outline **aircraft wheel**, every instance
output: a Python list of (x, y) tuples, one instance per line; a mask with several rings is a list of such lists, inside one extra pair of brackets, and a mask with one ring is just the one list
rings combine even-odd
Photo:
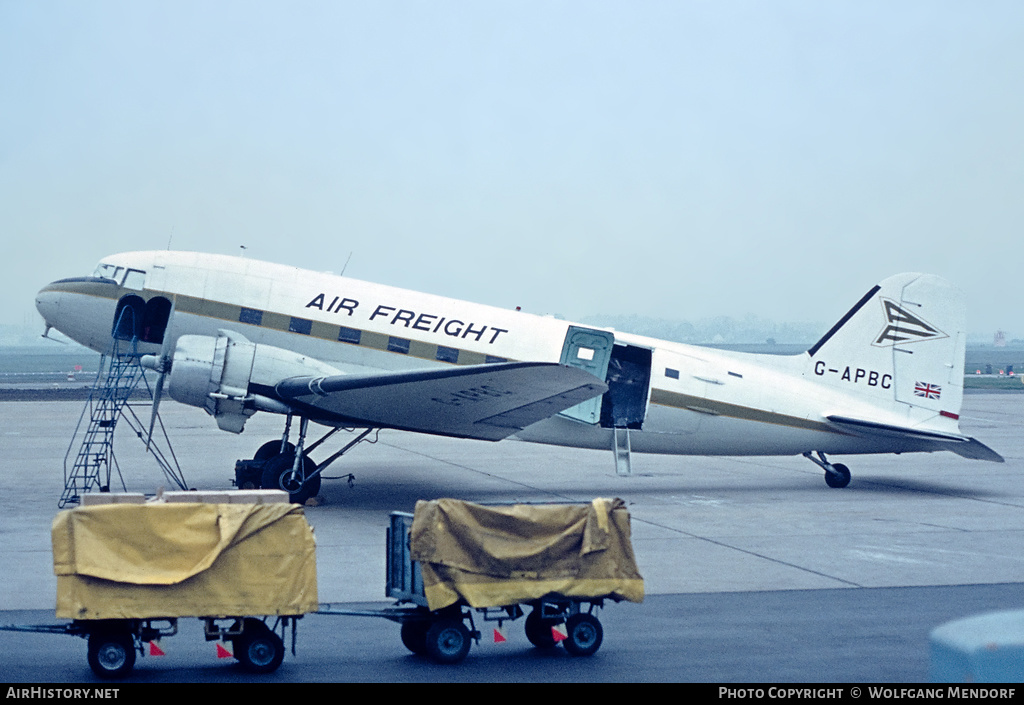
[(294, 454), (279, 454), (266, 462), (263, 472), (261, 485), (265, 489), (279, 489), (289, 492), (291, 503), (302, 504), (319, 493), (321, 485), (321, 475), (316, 475), (306, 480), (315, 471), (315, 463), (304, 454), (300, 468), (301, 479), (294, 479), (290, 477), (294, 459)]
[(261, 674), (271, 673), (279, 667), (283, 661), (285, 649), (283, 640), (259, 619), (245, 619), (243, 633), (233, 640), (234, 652), (236, 658), (244, 669), (252, 673)]
[(578, 613), (569, 617), (566, 623), (567, 637), (563, 642), (565, 649), (571, 654), (577, 656), (590, 656), (598, 650), (603, 640), (603, 629), (597, 618), (590, 614)]
[(832, 488), (844, 488), (851, 482), (851, 473), (847, 466), (843, 464), (835, 464), (831, 467), (839, 474), (834, 474), (830, 472), (825, 472), (825, 480), (827, 485)]
[[(254, 455), (253, 460), (258, 461), (266, 461), (281, 453), (281, 440), (272, 440), (264, 444), (258, 449)], [(295, 448), (294, 444), (287, 442), (285, 445), (285, 453), (293, 456)]]
[(90, 634), (88, 641), (88, 664), (96, 676), (102, 679), (117, 679), (127, 676), (133, 669), (136, 657), (134, 639), (131, 633), (124, 631), (101, 631)]
[(537, 648), (546, 649), (554, 648), (557, 644), (552, 633), (552, 627), (559, 622), (548, 619), (541, 619), (540, 608), (536, 606), (527, 617), (525, 623), (525, 632), (528, 640)]
[(461, 662), (469, 652), (471, 635), (463, 622), (450, 619), (442, 619), (433, 623), (426, 632), (426, 649), (431, 658), (439, 663), (450, 664)]

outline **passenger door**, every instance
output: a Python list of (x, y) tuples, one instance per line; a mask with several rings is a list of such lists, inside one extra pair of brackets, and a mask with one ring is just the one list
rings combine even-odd
[[(574, 326), (570, 326), (567, 332), (560, 360), (561, 364), (588, 371), (603, 382), (606, 377), (609, 363), (614, 346), (614, 334), (610, 332)], [(598, 396), (561, 412), (562, 416), (578, 420), (590, 424), (596, 424), (600, 421), (601, 413), (602, 397)]]

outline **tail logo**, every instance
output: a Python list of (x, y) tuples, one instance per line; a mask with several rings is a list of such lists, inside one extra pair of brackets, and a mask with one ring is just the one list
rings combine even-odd
[(948, 337), (946, 334), (900, 306), (894, 301), (883, 298), (881, 300), (886, 321), (886, 325), (876, 338), (872, 345), (880, 347), (886, 347)]

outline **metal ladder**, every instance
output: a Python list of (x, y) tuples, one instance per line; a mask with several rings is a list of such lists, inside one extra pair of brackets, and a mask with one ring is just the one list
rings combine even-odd
[(632, 474), (631, 465), (631, 446), (629, 434), (629, 430), (627, 427), (613, 426), (612, 445), (612, 449), (614, 454), (616, 467), (616, 474), (620, 476), (629, 476)]
[[(141, 382), (148, 394), (139, 401), (149, 407), (152, 403), (152, 392), (139, 361), (141, 356), (137, 350), (137, 337), (125, 342), (114, 336), (111, 354), (101, 361), (100, 370), (81, 414), (64, 460), (65, 487), (58, 503), (59, 508), (80, 502), (82, 494), (92, 491), (110, 491), (111, 475), (116, 471), (122, 487), (126, 489), (114, 452), (113, 441), (118, 420), (122, 418), (145, 444), (148, 430), (129, 402)], [(183, 490), (186, 486), (161, 420), (160, 427), (167, 449), (167, 455), (154, 441), (149, 448), (165, 476)], [(89, 417), (78, 451), (69, 469), (68, 464), (87, 413)]]

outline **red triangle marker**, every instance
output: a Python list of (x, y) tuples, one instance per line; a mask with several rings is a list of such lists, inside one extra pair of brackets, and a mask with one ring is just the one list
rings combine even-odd
[(568, 635), (566, 627), (563, 623), (552, 627), (552, 636), (555, 642), (558, 643), (567, 639)]
[(149, 656), (166, 656), (166, 652), (160, 647), (157, 641), (149, 641)]
[(506, 643), (507, 639), (504, 634), (499, 628), (495, 627), (493, 635), (494, 643)]
[(219, 641), (216, 646), (217, 652), (217, 658), (233, 658), (232, 652), (228, 649)]

